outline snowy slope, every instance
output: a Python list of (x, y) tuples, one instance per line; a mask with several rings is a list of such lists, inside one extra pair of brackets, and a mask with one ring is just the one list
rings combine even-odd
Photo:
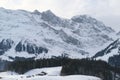
[(101, 80), (101, 79), (94, 77), (90, 76), (78, 75), (74, 75), (70, 76), (38, 76), (30, 78), (21, 78), (21, 76), (14, 76), (10, 77), (12, 76), (4, 77), (0, 80), (18, 80), (16, 79), (21, 80), (81, 80), (79, 79), (84, 80)]
[[(76, 75), (64, 76), (60, 76), (59, 74), (61, 70), (61, 67), (53, 67), (49, 68), (45, 68), (39, 69), (34, 69), (29, 71), (23, 75), (18, 75), (17, 73), (11, 72), (4, 72), (0, 73), (0, 77), (2, 77), (2, 79), (0, 80), (81, 80), (79, 79), (84, 80), (101, 80), (99, 78), (90, 76), (80, 75)], [(41, 74), (41, 71), (43, 71), (47, 73), (47, 75), (41, 76), (36, 74)], [(15, 74), (10, 74), (13, 73)]]
[(43, 12), (42, 13), (36, 10), (34, 12), (30, 12), (23, 10), (10, 10), (2, 8), (0, 8), (0, 59), (4, 60), (13, 61), (16, 57), (31, 58), (39, 59), (40, 58), (49, 58), (53, 56), (59, 56), (62, 54), (66, 53), (72, 58), (83, 58), (89, 56), (93, 53), (93, 49), (96, 48), (96, 49), (114, 40), (113, 39), (113, 38), (110, 36), (115, 34), (115, 31), (109, 27), (104, 25), (103, 23), (89, 16), (85, 15), (74, 16), (73, 18), (69, 19), (64, 19), (57, 16), (53, 14), (50, 10)]
[(120, 55), (120, 40), (118, 39), (114, 41), (108, 45), (104, 48), (102, 49), (92, 57), (95, 58), (99, 60), (99, 59), (102, 60), (107, 61), (107, 63), (110, 57), (114, 57), (116, 55)]
[(63, 67), (52, 67), (50, 68), (46, 68), (34, 69), (29, 71), (24, 74), (25, 75), (31, 75), (42, 74), (42, 72), (48, 73), (45, 75), (52, 76), (60, 76), (60, 72), (62, 68)]

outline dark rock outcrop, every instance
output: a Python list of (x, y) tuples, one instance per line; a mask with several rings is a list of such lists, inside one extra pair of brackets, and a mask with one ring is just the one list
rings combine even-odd
[(14, 42), (12, 40), (8, 39), (3, 39), (0, 43), (0, 55), (4, 54), (5, 51), (9, 50), (12, 46)]
[(47, 48), (39, 47), (34, 44), (30, 44), (30, 43), (25, 44), (23, 43), (22, 45), (22, 42), (19, 42), (16, 46), (15, 48), (16, 52), (28, 52), (30, 54), (37, 54), (44, 53), (48, 53), (48, 49)]

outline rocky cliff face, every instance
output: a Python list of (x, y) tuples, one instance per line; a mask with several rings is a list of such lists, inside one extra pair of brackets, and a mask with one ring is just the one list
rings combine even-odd
[(14, 42), (15, 41), (13, 41), (9, 39), (3, 39), (0, 43), (0, 55), (4, 54), (4, 52), (8, 51), (12, 46)]
[(24, 43), (20, 42), (16, 45), (15, 50), (17, 52), (28, 52), (30, 54), (37, 54), (35, 55), (42, 53), (47, 53), (48, 51), (48, 49), (41, 47), (34, 45), (36, 44)]

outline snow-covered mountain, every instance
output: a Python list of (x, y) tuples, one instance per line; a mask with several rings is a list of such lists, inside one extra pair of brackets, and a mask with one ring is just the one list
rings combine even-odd
[(112, 41), (113, 41), (113, 38), (110, 36), (116, 34), (114, 30), (109, 27), (105, 25), (101, 22), (97, 20), (96, 19), (86, 15), (81, 15), (75, 16), (70, 19), (64, 19), (59, 17), (54, 14), (49, 10), (44, 12), (40, 12), (37, 10), (36, 10), (33, 12), (31, 12), (23, 10), (10, 10), (2, 8), (0, 8), (0, 57), (2, 60), (6, 60), (13, 61), (14, 58), (16, 57), (33, 58), (37, 59), (45, 57), (45, 58), (49, 58), (53, 56), (59, 56), (63, 54), (67, 54), (72, 58), (81, 58), (93, 55), (95, 55), (91, 53), (96, 53), (96, 51), (95, 50), (99, 48)]
[(109, 58), (114, 56), (115, 55), (119, 55), (120, 53), (120, 40), (118, 39), (114, 41), (102, 50), (97, 53), (92, 57), (95, 58), (107, 61), (108, 63)]
[(95, 54), (93, 57), (94, 58), (98, 60), (103, 60), (107, 62), (111, 65), (116, 67), (120, 67), (120, 39), (118, 39), (114, 41), (104, 48)]

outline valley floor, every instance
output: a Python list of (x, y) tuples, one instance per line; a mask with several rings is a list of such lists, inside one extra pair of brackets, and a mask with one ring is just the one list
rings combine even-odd
[[(90, 76), (80, 75), (76, 75), (64, 76), (60, 76), (61, 67), (51, 67), (53, 68), (48, 68), (34, 69), (29, 71), (22, 75), (20, 75), (14, 72), (9, 71), (7, 72), (1, 72), (0, 75), (0, 80), (101, 80), (99, 78)], [(45, 74), (47, 75), (44, 75)]]

